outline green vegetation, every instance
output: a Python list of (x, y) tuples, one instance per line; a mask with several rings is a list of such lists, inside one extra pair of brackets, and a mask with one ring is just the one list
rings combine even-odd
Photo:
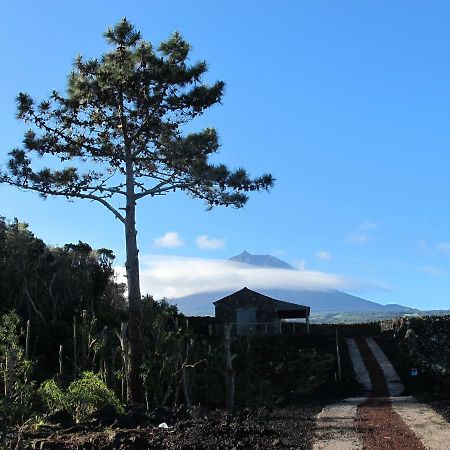
[[(129, 317), (124, 305), (123, 286), (115, 283), (113, 266), (114, 256), (109, 250), (94, 251), (87, 243), (69, 244), (62, 247), (50, 247), (33, 235), (26, 225), (16, 220), (12, 222), (0, 219), (0, 280), (4, 294), (0, 318), (0, 438), (6, 429), (26, 423), (30, 425), (45, 422), (47, 413), (65, 410), (77, 421), (83, 421), (103, 405), (113, 405), (118, 412), (126, 411), (128, 383), (126, 375), (128, 337), (127, 326)], [(188, 408), (200, 405), (224, 408), (226, 391), (225, 356), (222, 336), (199, 330), (180, 313), (175, 306), (143, 297), (143, 320), (140, 330), (145, 351), (139, 374), (143, 382), (145, 397), (145, 408), (149, 414), (161, 407), (176, 411), (182, 404)], [(265, 406), (311, 398), (333, 381), (335, 368), (333, 352), (333, 338), (322, 337), (311, 339), (306, 336), (285, 335), (261, 337), (235, 337), (230, 341), (236, 378), (235, 403), (237, 408)], [(27, 340), (27, 320), (30, 325)]]
[[(125, 18), (103, 34), (112, 49), (99, 58), (87, 59), (77, 56), (70, 74), (65, 95), (54, 90), (48, 99), (36, 103), (28, 93), (20, 92), (17, 98), (17, 117), (32, 126), (25, 134), (22, 147), (11, 150), (7, 171), (0, 174), (0, 182), (39, 193), (42, 197), (57, 196), (94, 201), (107, 208), (123, 225), (127, 256), (128, 324), (127, 362), (126, 369), (128, 403), (143, 401), (143, 384), (139, 373), (143, 360), (144, 349), (139, 328), (143, 320), (143, 307), (140, 288), (136, 217), (137, 204), (143, 199), (179, 191), (205, 201), (209, 209), (221, 205), (239, 208), (245, 205), (250, 191), (267, 190), (273, 185), (273, 178), (269, 173), (252, 179), (244, 169), (231, 170), (224, 164), (212, 163), (211, 158), (219, 149), (219, 139), (215, 128), (207, 128), (199, 132), (186, 132), (186, 124), (221, 102), (225, 84), (221, 80), (209, 85), (202, 81), (208, 70), (205, 60), (190, 64), (190, 44), (176, 32), (157, 46), (143, 40), (140, 33)], [(51, 160), (53, 168), (34, 165), (34, 156)]]
[(76, 421), (81, 421), (103, 406), (108, 405), (114, 406), (118, 412), (123, 412), (124, 408), (113, 391), (107, 387), (98, 374), (90, 372), (84, 372), (80, 378), (72, 382), (65, 391), (53, 380), (49, 380), (43, 383), (39, 389), (38, 392), (44, 401), (49, 411), (66, 410), (72, 414)]

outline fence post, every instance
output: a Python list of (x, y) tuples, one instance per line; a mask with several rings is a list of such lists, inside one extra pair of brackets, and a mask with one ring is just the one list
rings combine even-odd
[(339, 347), (339, 341), (338, 328), (336, 328), (336, 350), (337, 356), (338, 374), (338, 381), (342, 381), (341, 362)]
[(127, 335), (128, 323), (126, 322), (121, 323), (120, 341), (122, 352), (123, 367), (122, 390), (122, 401), (125, 402), (127, 397), (127, 391), (128, 387), (127, 385), (128, 361), (128, 344)]
[(224, 345), (226, 361), (226, 407), (228, 411), (232, 411), (234, 408), (235, 378), (235, 372), (232, 366), (232, 362), (236, 355), (231, 355), (231, 330), (232, 324), (226, 323), (228, 324), (224, 324)]
[(63, 345), (60, 345), (59, 350), (59, 375), (62, 375), (63, 373)]
[(30, 350), (29, 352), (30, 346), (30, 320), (27, 320), (26, 327), (26, 337), (25, 356), (25, 360), (27, 360), (27, 362), (30, 358)]
[(77, 345), (77, 341), (76, 316), (73, 316), (73, 367), (74, 377), (78, 376), (78, 360)]
[[(189, 389), (189, 383), (188, 378), (187, 367), (189, 356), (189, 343), (187, 340), (182, 346), (181, 351), (180, 349), (179, 359), (181, 367), (182, 381), (183, 389), (186, 403), (186, 407), (189, 409), (191, 407), (191, 403)], [(184, 362), (181, 354), (184, 347), (185, 351), (185, 357)]]
[(10, 399), (12, 395), (15, 382), (15, 368), (17, 359), (16, 350), (12, 347), (7, 350), (5, 369), (5, 395), (6, 399)]
[(82, 314), (82, 325), (81, 346), (81, 367), (83, 371), (87, 369), (87, 349), (88, 343), (87, 332), (87, 311), (83, 309)]

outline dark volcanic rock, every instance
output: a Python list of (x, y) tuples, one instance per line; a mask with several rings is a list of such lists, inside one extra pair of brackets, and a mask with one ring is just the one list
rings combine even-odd
[(51, 413), (46, 416), (46, 421), (52, 424), (58, 424), (63, 428), (67, 428), (71, 427), (75, 424), (72, 416), (68, 411), (64, 410), (58, 410), (52, 413)]
[(96, 425), (107, 426), (112, 425), (118, 418), (118, 414), (115, 407), (111, 404), (107, 404), (102, 407), (89, 416), (89, 420), (93, 425), (98, 426)]

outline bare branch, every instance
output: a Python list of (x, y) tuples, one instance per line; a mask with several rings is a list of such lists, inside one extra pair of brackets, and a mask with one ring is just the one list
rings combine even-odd
[(115, 208), (111, 204), (107, 202), (105, 198), (92, 194), (86, 194), (75, 192), (59, 191), (41, 188), (37, 186), (25, 185), (14, 181), (10, 179), (4, 179), (3, 181), (10, 185), (20, 188), (37, 192), (41, 194), (53, 196), (60, 196), (68, 198), (73, 197), (77, 198), (88, 199), (99, 202), (113, 213), (117, 219), (119, 219), (125, 225), (125, 219), (123, 215)]

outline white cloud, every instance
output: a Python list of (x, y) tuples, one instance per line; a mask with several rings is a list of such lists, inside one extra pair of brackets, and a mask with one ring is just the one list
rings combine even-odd
[(449, 253), (450, 251), (450, 242), (443, 242), (439, 244), (438, 247), (437, 247), (440, 252)]
[[(141, 285), (143, 294), (150, 294), (157, 298), (176, 298), (202, 292), (217, 292), (227, 290), (237, 290), (247, 286), (252, 289), (263, 289), (278, 288), (299, 290), (303, 289), (318, 290), (340, 289), (354, 291), (372, 287), (374, 285), (334, 274), (307, 270), (294, 270), (262, 268), (236, 262), (224, 260), (154, 255), (144, 255), (140, 258), (141, 272)], [(125, 268), (116, 268), (120, 280), (125, 272)]]
[(373, 237), (371, 232), (377, 228), (377, 224), (370, 222), (364, 222), (357, 227), (356, 231), (352, 233), (346, 238), (346, 242), (350, 244), (365, 244), (372, 240)]
[(196, 243), (198, 247), (199, 248), (203, 250), (213, 250), (221, 248), (223, 248), (225, 244), (224, 240), (216, 238), (210, 238), (206, 235), (201, 235), (196, 238)]
[(442, 276), (446, 275), (446, 271), (438, 267), (434, 266), (422, 266), (417, 269), (417, 270), (423, 273), (433, 276)]
[(301, 271), (305, 270), (306, 266), (306, 261), (304, 260), (295, 260), (293, 264), (296, 269)]
[(327, 261), (327, 262), (332, 260), (332, 257), (330, 253), (326, 251), (322, 250), (317, 252), (316, 251), (315, 257), (317, 260), (322, 261)]
[(156, 247), (173, 248), (179, 247), (184, 245), (184, 244), (179, 235), (177, 232), (166, 232), (164, 235), (154, 240), (154, 244)]

